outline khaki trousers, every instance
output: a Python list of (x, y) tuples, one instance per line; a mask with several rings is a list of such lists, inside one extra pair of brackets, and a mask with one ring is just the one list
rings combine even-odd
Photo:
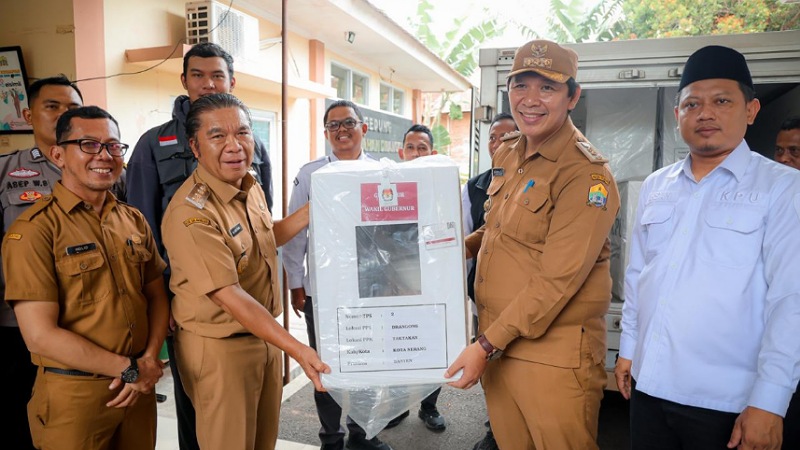
[(122, 408), (111, 408), (105, 405), (119, 394), (119, 389), (112, 391), (108, 389), (111, 379), (82, 376), (63, 375), (46, 372), (40, 367), (37, 374), (32, 397), (28, 405), (28, 417), (34, 446), (38, 449), (129, 450), (154, 449), (156, 442), (156, 409), (155, 392), (141, 394), (133, 406)]
[(595, 363), (587, 350), (583, 352), (580, 367), (575, 369), (563, 368), (505, 357), (490, 362), (481, 380), (485, 392), (488, 411), (492, 429), (499, 447), (504, 450), (584, 450), (599, 449), (596, 443), (600, 403), (607, 380), (603, 362)]
[(282, 351), (252, 335), (246, 335), (219, 339), (200, 336), (179, 329), (175, 335), (175, 346), (179, 372), (185, 389), (196, 411), (197, 440), (202, 450), (230, 449), (253, 450), (273, 450), (277, 440), (282, 387)]

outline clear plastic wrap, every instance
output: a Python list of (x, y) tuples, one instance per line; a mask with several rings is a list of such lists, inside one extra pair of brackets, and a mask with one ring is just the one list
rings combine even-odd
[(609, 164), (617, 182), (629, 180), (642, 180), (653, 171), (655, 158), (657, 100), (658, 88), (637, 88), (635, 89), (594, 89), (586, 94), (587, 125), (586, 136), (599, 151), (609, 159)]
[(624, 300), (624, 292), (625, 282), (624, 275), (629, 259), (629, 245), (632, 235), (642, 181), (630, 180), (617, 183), (621, 201), (619, 213), (616, 218), (610, 234), (611, 260), (610, 270), (612, 279), (612, 294), (615, 299)]
[(331, 366), (332, 372), (322, 376), (323, 384), (336, 401), (371, 437), (381, 431), (390, 420), (418, 403), (445, 382), (444, 373), (468, 343), (466, 280), (458, 168), (448, 157), (435, 155), (400, 164), (391, 160), (331, 162), (311, 176), (310, 271), (316, 321), (317, 346), (321, 359)]

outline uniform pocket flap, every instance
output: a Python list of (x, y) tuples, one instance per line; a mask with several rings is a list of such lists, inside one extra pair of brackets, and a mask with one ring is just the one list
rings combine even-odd
[(99, 251), (95, 251), (83, 254), (67, 256), (56, 263), (56, 267), (59, 272), (68, 276), (72, 276), (98, 269), (105, 263), (102, 255)]
[(519, 200), (519, 205), (531, 212), (536, 212), (547, 202), (548, 198), (547, 194), (540, 192), (534, 190)]
[(654, 205), (645, 208), (642, 217), (642, 225), (663, 223), (671, 218), (675, 209), (674, 205)]
[(738, 211), (734, 210), (728, 211), (713, 210), (706, 215), (705, 220), (710, 227), (714, 228), (730, 230), (746, 234), (751, 233), (759, 229), (763, 223), (762, 215), (747, 211)]

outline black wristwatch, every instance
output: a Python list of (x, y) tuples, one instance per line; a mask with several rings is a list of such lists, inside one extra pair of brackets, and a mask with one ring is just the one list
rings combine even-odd
[(125, 383), (134, 383), (138, 380), (139, 376), (139, 371), (137, 361), (135, 357), (129, 357), (131, 364), (123, 371), (121, 375), (121, 380)]

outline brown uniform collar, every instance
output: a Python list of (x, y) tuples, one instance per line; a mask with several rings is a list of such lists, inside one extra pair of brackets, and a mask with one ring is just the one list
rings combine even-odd
[[(536, 153), (549, 160), (555, 162), (568, 146), (575, 146), (571, 142), (574, 136), (575, 128), (569, 116), (568, 116), (561, 128), (552, 135), (541, 145)], [(523, 134), (516, 144), (517, 150), (522, 157), (525, 153), (527, 142), (526, 138)]]
[[(70, 212), (78, 206), (84, 208), (87, 203), (63, 185), (59, 179), (54, 186), (53, 195), (54, 197), (65, 211)], [(116, 197), (111, 193), (107, 191), (105, 202), (103, 208), (103, 214), (116, 207), (117, 203)]]
[(208, 186), (223, 203), (228, 203), (242, 193), (247, 193), (256, 182), (255, 178), (248, 172), (242, 180), (242, 189), (240, 190), (229, 184), (222, 181), (215, 177), (202, 166), (198, 164), (194, 177), (196, 182), (201, 182), (207, 184)]

